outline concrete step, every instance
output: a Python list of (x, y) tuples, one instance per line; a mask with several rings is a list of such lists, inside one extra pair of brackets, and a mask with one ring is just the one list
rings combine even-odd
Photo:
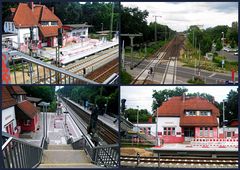
[(86, 154), (84, 150), (44, 150), (43, 155), (42, 164), (72, 164), (87, 163), (91, 163), (91, 161), (87, 154)]
[(48, 150), (73, 150), (73, 149), (71, 145), (63, 145), (65, 144), (55, 145), (49, 144), (48, 146)]
[(59, 163), (57, 164), (41, 164), (37, 167), (40, 168), (99, 168), (99, 166), (97, 166), (91, 163), (80, 163), (72, 164), (74, 163), (70, 164), (63, 164)]

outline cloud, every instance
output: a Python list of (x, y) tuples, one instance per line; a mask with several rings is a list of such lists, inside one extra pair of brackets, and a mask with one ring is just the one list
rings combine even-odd
[(219, 25), (226, 25), (231, 26), (232, 21), (238, 21), (238, 2), (135, 2), (130, 3), (123, 3), (122, 2), (123, 6), (134, 7), (139, 7), (140, 10), (146, 10), (150, 13), (147, 19), (148, 23), (154, 22), (154, 15), (162, 16), (162, 18), (158, 18), (157, 21), (159, 23), (168, 25), (171, 28), (178, 31), (182, 31), (187, 29), (191, 25), (204, 25), (204, 28), (213, 27)]

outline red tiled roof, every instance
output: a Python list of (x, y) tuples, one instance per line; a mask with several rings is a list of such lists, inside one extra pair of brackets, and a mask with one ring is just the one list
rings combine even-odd
[(175, 96), (164, 102), (162, 104), (157, 110), (158, 116), (180, 116), (180, 114), (182, 111), (182, 100), (181, 102), (182, 97), (180, 96)]
[(193, 97), (195, 98), (186, 99), (186, 101), (184, 103), (184, 110), (211, 110), (213, 114), (218, 115), (216, 116), (220, 116), (219, 110), (214, 104), (203, 98), (199, 97)]
[(26, 95), (27, 93), (19, 86), (7, 86), (7, 88), (10, 94), (13, 95)]
[(58, 25), (61, 26), (62, 26), (62, 24), (59, 18), (49, 9), (45, 6), (42, 7), (42, 12), (41, 21), (58, 21)]
[(10, 93), (9, 92), (6, 87), (7, 86), (3, 86), (2, 89), (2, 109), (5, 109), (13, 106), (17, 104), (15, 99), (11, 97)]
[[(161, 117), (180, 117), (180, 126), (218, 126), (217, 117), (220, 116), (219, 110), (214, 104), (203, 98), (199, 97), (186, 97), (184, 101), (182, 96), (176, 96), (178, 97), (173, 97), (166, 101), (162, 103), (162, 104), (157, 110), (158, 116)], [(200, 110), (198, 111), (205, 110), (209, 110), (213, 113), (211, 116), (185, 116), (185, 111), (188, 110)]]
[(180, 126), (218, 126), (218, 123), (216, 117), (212, 116), (181, 116), (180, 121)]
[(39, 26), (40, 30), (44, 37), (48, 37), (57, 36), (58, 34), (58, 30), (59, 26)]
[(17, 107), (30, 118), (33, 119), (34, 117), (38, 112), (37, 108), (31, 103), (28, 101), (26, 100), (22, 102), (17, 104)]
[(15, 12), (14, 18), (13, 19), (16, 27), (29, 27), (41, 25), (41, 21), (57, 21), (59, 27), (63, 26), (62, 25), (62, 23), (60, 19), (49, 9), (44, 5), (42, 5), (34, 4), (33, 10), (31, 9), (27, 3), (19, 3), (19, 4), (16, 10), (14, 12), (14, 9), (10, 8), (10, 9), (13, 13)]
[(24, 3), (19, 3), (19, 4), (16, 10), (13, 20), (16, 27), (30, 27), (37, 26), (38, 24), (38, 22), (34, 16), (31, 9), (29, 8), (28, 4)]

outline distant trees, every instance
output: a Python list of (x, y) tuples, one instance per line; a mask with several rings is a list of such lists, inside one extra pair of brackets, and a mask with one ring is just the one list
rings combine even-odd
[[(128, 108), (130, 109), (125, 110), (125, 115), (128, 119), (131, 122), (136, 123), (137, 121), (137, 113), (138, 115), (138, 119), (139, 123), (144, 123), (148, 122), (149, 118), (153, 117), (152, 116), (147, 110), (148, 109), (143, 109), (137, 110), (139, 109)], [(151, 121), (154, 122), (154, 120)]]
[[(143, 10), (143, 11), (136, 7), (136, 8), (125, 7), (121, 6), (121, 31), (122, 33), (126, 33), (133, 34), (141, 33), (144, 35), (141, 37), (137, 37), (134, 39), (134, 43), (137, 44), (142, 43), (146, 43), (154, 41), (155, 26), (155, 22), (153, 22), (148, 25), (146, 18), (149, 16), (149, 12), (147, 10)], [(167, 26), (159, 24), (156, 24), (157, 28), (157, 34), (158, 40), (164, 40), (165, 38), (165, 34), (166, 32), (166, 37), (169, 38), (169, 35), (173, 35), (174, 31), (172, 30)], [(130, 41), (128, 37), (122, 37), (122, 38), (125, 42), (126, 46), (130, 44)]]
[(57, 93), (67, 97), (70, 97), (70, 99), (78, 103), (83, 104), (84, 101), (88, 101), (89, 103), (96, 104), (101, 107), (105, 107), (106, 103), (107, 105), (107, 113), (117, 115), (118, 113), (118, 98), (119, 92), (117, 87), (113, 87), (111, 86), (107, 87), (93, 86), (65, 86), (57, 91)]
[[(231, 27), (230, 27), (226, 25), (221, 25), (212, 28), (208, 28), (205, 30), (199, 29), (199, 27), (197, 26), (190, 26), (190, 27), (187, 32), (188, 34), (188, 36), (189, 42), (197, 48), (200, 46), (201, 54), (204, 55), (208, 52), (211, 51), (212, 45), (214, 42), (216, 45), (216, 50), (218, 51), (222, 49), (222, 41), (223, 35), (224, 33), (225, 43), (230, 44), (231, 47), (233, 48), (237, 46), (238, 42), (238, 37), (237, 26)], [(193, 40), (194, 37), (194, 42)]]

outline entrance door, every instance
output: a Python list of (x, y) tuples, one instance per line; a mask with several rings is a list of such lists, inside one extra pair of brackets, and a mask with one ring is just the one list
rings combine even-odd
[(184, 140), (187, 141), (191, 141), (195, 136), (195, 128), (193, 127), (188, 127), (184, 128)]
[(6, 130), (7, 133), (11, 135), (15, 134), (14, 133), (13, 126), (13, 122), (10, 122), (9, 124), (5, 126)]

